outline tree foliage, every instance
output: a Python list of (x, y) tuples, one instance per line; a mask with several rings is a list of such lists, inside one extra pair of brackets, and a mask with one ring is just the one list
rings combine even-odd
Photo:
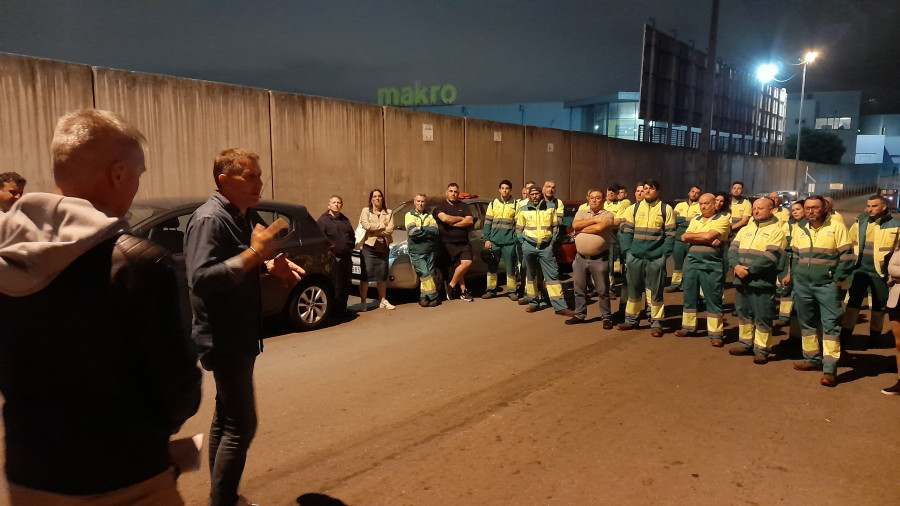
[[(805, 161), (829, 164), (840, 164), (841, 158), (847, 149), (839, 137), (826, 131), (803, 128), (801, 135), (801, 143), (799, 159)], [(784, 154), (786, 159), (794, 159), (796, 154), (797, 134), (786, 137)]]

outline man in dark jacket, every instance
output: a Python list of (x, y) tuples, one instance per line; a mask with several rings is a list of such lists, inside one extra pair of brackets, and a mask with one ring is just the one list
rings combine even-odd
[(183, 504), (175, 483), (176, 472), (170, 461), (168, 440), (199, 407), (201, 376), (189, 341), (183, 330), (173, 261), (162, 248), (128, 234), (126, 216), (144, 170), (143, 136), (114, 113), (90, 109), (63, 116), (57, 124), (51, 147), (54, 178), (60, 194), (34, 193), (24, 195), (13, 210), (0, 217), (0, 377), (0, 389), (5, 399), (6, 468), (11, 504), (67, 504), (84, 501), (100, 504)]
[(280, 218), (266, 228), (257, 213), (250, 208), (258, 203), (262, 185), (260, 165), (256, 153), (241, 149), (228, 149), (219, 154), (214, 163), (213, 173), (218, 190), (191, 215), (185, 235), (185, 259), (193, 314), (192, 337), (197, 345), (202, 366), (213, 373), (217, 394), (209, 441), (209, 465), (211, 476), (210, 505), (235, 505), (239, 498), (237, 492), (250, 444), (255, 434), (257, 422), (252, 378), (256, 357), (262, 349), (260, 277), (266, 272), (292, 284), (298, 282), (304, 271), (280, 254), (276, 256), (274, 238), (287, 224)]
[(335, 308), (339, 311), (346, 311), (348, 297), (352, 284), (351, 276), (352, 262), (352, 254), (355, 244), (355, 234), (354, 227), (346, 216), (342, 214), (343, 201), (340, 195), (332, 195), (329, 200), (327, 211), (320, 216), (317, 223), (322, 232), (334, 244), (334, 252), (339, 261), (340, 279), (339, 293), (335, 295)]

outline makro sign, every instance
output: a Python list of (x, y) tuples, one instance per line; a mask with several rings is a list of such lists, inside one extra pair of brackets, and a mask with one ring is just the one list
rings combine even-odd
[(418, 106), (441, 105), (449, 105), (454, 103), (457, 97), (457, 91), (455, 87), (451, 85), (436, 86), (420, 86), (420, 82), (416, 81), (414, 87), (392, 88), (382, 88), (378, 89), (378, 104), (384, 106)]

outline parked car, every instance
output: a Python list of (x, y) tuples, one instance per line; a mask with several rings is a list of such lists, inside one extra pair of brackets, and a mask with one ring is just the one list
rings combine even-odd
[(883, 189), (879, 189), (879, 194), (883, 196), (887, 201), (887, 207), (890, 212), (896, 212), (900, 211), (900, 189), (892, 188), (885, 188)]
[[(261, 283), (263, 316), (284, 315), (297, 330), (313, 330), (326, 324), (330, 317), (339, 274), (332, 244), (320, 231), (315, 221), (304, 206), (267, 201), (262, 201), (253, 209), (267, 225), (278, 218), (282, 218), (290, 225), (276, 236), (276, 250), (304, 269), (307, 273), (295, 287), (287, 287), (281, 280), (264, 274)], [(177, 264), (182, 306), (186, 316), (190, 314), (183, 245), (185, 231), (191, 215), (206, 199), (167, 198), (134, 201), (127, 217), (135, 235), (146, 238), (166, 248), (172, 255)]]
[(575, 235), (572, 226), (573, 221), (579, 207), (585, 203), (584, 201), (563, 201), (564, 211), (562, 220), (565, 231), (560, 240), (560, 246), (555, 253), (555, 255), (560, 272), (570, 272), (577, 252), (574, 239)]

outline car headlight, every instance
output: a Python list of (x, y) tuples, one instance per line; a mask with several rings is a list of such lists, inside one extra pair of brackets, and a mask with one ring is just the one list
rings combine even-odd
[(392, 257), (397, 257), (401, 256), (408, 255), (408, 246), (406, 241), (401, 242), (390, 245), (389, 255)]

